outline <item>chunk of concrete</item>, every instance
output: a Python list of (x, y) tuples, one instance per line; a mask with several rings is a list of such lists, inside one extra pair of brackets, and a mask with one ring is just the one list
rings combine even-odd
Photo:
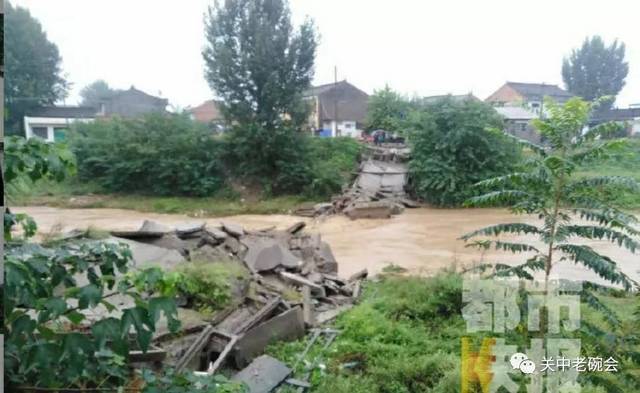
[(176, 226), (176, 233), (180, 238), (191, 237), (196, 235), (200, 232), (204, 230), (206, 223), (204, 222), (200, 222), (196, 223), (186, 223), (180, 224)]
[(279, 266), (283, 266), (290, 269), (298, 268), (302, 265), (302, 261), (294, 255), (286, 248), (274, 239), (266, 238), (249, 238), (242, 239), (242, 243), (248, 248), (247, 252), (244, 258), (245, 263), (254, 271), (259, 272), (272, 270)]
[(348, 279), (348, 282), (352, 282), (360, 280), (366, 278), (368, 275), (368, 271), (366, 268), (352, 274)]
[(295, 223), (286, 229), (286, 232), (290, 234), (295, 234), (302, 230), (306, 225), (306, 223), (302, 221), (300, 221)]
[(389, 203), (384, 201), (379, 201), (375, 202), (357, 202), (347, 208), (344, 211), (347, 216), (353, 220), (365, 218), (374, 219), (383, 219), (390, 218), (392, 214), (391, 208)]
[(152, 245), (139, 242), (133, 240), (117, 238), (109, 238), (110, 242), (127, 244), (131, 251), (133, 260), (136, 267), (153, 266), (153, 265), (161, 267), (168, 270), (173, 268), (180, 264), (184, 263), (186, 260), (178, 251), (159, 247)]
[(245, 232), (241, 225), (229, 222), (223, 222), (222, 224), (221, 222), (222, 228), (222, 230), (234, 237), (238, 238), (244, 235)]
[(222, 230), (218, 228), (206, 228), (206, 233), (216, 240), (220, 241), (224, 241), (228, 236), (228, 234)]
[(149, 220), (145, 220), (142, 225), (139, 231), (147, 232), (160, 233), (166, 234), (172, 231), (172, 229), (167, 226), (154, 221)]
[(329, 245), (325, 242), (321, 242), (319, 247), (316, 253), (316, 266), (319, 272), (329, 274), (333, 274), (337, 273), (338, 269), (338, 264), (335, 258)]
[(305, 278), (298, 275), (287, 272), (280, 272), (280, 276), (286, 281), (299, 286), (307, 286), (311, 289), (311, 293), (315, 296), (320, 297), (325, 297), (326, 295), (324, 288), (320, 285), (316, 284), (313, 282)]
[(278, 315), (247, 331), (239, 340), (236, 346), (235, 362), (238, 367), (242, 367), (247, 364), (256, 356), (262, 353), (268, 345), (278, 341), (288, 340), (289, 341), (298, 339), (304, 336), (305, 330), (303, 312), (301, 307), (294, 307)]
[(291, 374), (292, 370), (283, 363), (273, 357), (266, 355), (262, 355), (251, 362), (251, 364), (231, 378), (232, 380), (244, 383), (248, 388), (248, 393), (270, 393), (286, 379)]
[(316, 315), (316, 321), (317, 325), (322, 325), (332, 321), (336, 318), (342, 313), (352, 308), (353, 306), (349, 304), (345, 304), (347, 305), (342, 305), (330, 310), (320, 313)]

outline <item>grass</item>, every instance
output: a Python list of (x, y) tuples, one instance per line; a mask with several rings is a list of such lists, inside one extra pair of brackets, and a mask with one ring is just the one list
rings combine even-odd
[[(466, 324), (461, 315), (462, 283), (460, 276), (452, 273), (442, 273), (432, 278), (403, 277), (391, 274), (383, 276), (380, 282), (367, 282), (361, 303), (338, 318), (334, 326), (342, 332), (326, 351), (319, 345), (314, 346), (304, 360), (297, 363), (294, 374), (299, 379), (317, 359), (317, 365), (311, 373), (312, 393), (360, 393), (461, 392), (461, 337), (471, 337), (475, 349), (483, 336), (493, 336), (489, 333), (466, 333)], [(581, 330), (576, 334), (582, 340), (583, 356), (612, 356), (623, 360), (625, 350), (640, 352), (640, 345), (626, 346), (615, 340), (636, 334), (640, 324), (634, 314), (640, 304), (638, 296), (616, 292), (597, 295), (601, 301), (615, 310), (622, 322), (621, 327), (614, 329), (609, 327), (600, 313), (582, 304), (582, 320), (610, 333), (605, 340), (603, 336), (593, 337)], [(617, 384), (620, 390), (603, 389), (592, 385), (593, 381), (581, 380), (583, 393), (591, 393), (612, 391), (631, 392), (640, 379), (639, 360), (625, 359), (623, 367), (628, 372), (624, 375), (612, 374), (603, 378), (615, 380), (599, 382)], [(268, 353), (293, 367), (306, 344), (306, 339), (297, 342), (276, 344), (268, 348)], [(520, 327), (505, 336), (507, 344), (514, 344), (523, 349), (528, 347), (528, 340)], [(286, 387), (282, 392), (286, 393), (296, 391)], [(481, 392), (476, 385), (474, 392)], [(521, 299), (522, 307), (527, 303)]]
[[(607, 176), (619, 176), (628, 177), (640, 182), (640, 139), (631, 139), (628, 146), (619, 156), (613, 157), (605, 161), (583, 166), (576, 175), (580, 177)], [(623, 208), (633, 210), (640, 210), (640, 192), (620, 189), (614, 189), (605, 194), (608, 200)], [(598, 189), (593, 192), (603, 192)]]
[(145, 212), (176, 214), (184, 214), (195, 217), (216, 217), (243, 214), (283, 214), (290, 213), (303, 204), (318, 202), (302, 196), (286, 196), (270, 197), (257, 200), (246, 200), (234, 195), (225, 195), (210, 197), (168, 197), (127, 194), (103, 194), (97, 185), (89, 183), (82, 183), (73, 178), (59, 183), (51, 181), (42, 181), (32, 186), (22, 186), (10, 199), (11, 205), (24, 206), (42, 205), (65, 208), (114, 208), (135, 210)]

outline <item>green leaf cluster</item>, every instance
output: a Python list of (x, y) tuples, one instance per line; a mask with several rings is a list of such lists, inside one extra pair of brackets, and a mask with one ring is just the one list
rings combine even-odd
[[(51, 248), (29, 243), (9, 246), (6, 250), (4, 295), (5, 373), (8, 386), (35, 386), (53, 388), (78, 388), (123, 386), (129, 377), (128, 354), (130, 349), (147, 350), (157, 323), (161, 316), (166, 317), (170, 331), (178, 330), (177, 310), (173, 296), (175, 290), (168, 287), (163, 272), (155, 267), (129, 273), (131, 253), (126, 245), (97, 242), (87, 242), (78, 244), (66, 244)], [(154, 295), (160, 288), (165, 295)], [(123, 308), (117, 308), (122, 304), (129, 304)]]
[(491, 206), (507, 204), (514, 214), (530, 214), (538, 218), (539, 224), (512, 223), (495, 225), (478, 230), (463, 236), (464, 241), (479, 236), (494, 237), (509, 234), (532, 235), (546, 246), (539, 250), (529, 244), (505, 243), (491, 240), (483, 243), (514, 252), (534, 252), (535, 256), (519, 268), (506, 268), (496, 274), (506, 275), (544, 270), (547, 279), (555, 264), (566, 260), (585, 267), (593, 271), (604, 280), (629, 290), (639, 285), (621, 270), (615, 261), (577, 240), (602, 240), (611, 242), (634, 253), (640, 248), (640, 243), (637, 218), (605, 198), (602, 193), (592, 193), (593, 188), (604, 189), (613, 187), (635, 193), (640, 193), (640, 185), (635, 179), (619, 176), (576, 176), (577, 171), (587, 163), (592, 166), (597, 162), (608, 158), (625, 147), (626, 139), (604, 139), (611, 128), (606, 123), (586, 130), (585, 126), (593, 105), (575, 97), (563, 105), (548, 101), (545, 105), (549, 112), (548, 118), (536, 121), (535, 125), (548, 142), (547, 146), (536, 146), (526, 143), (532, 153), (522, 168), (517, 171), (478, 182), (475, 187), (484, 193), (467, 200), (467, 206)]
[(448, 97), (426, 105), (411, 113), (409, 121), (409, 136), (412, 148), (412, 156), (409, 165), (411, 184), (416, 195), (427, 202), (440, 206), (454, 206), (462, 204), (464, 200), (477, 194), (472, 185), (486, 178), (506, 174), (514, 169), (520, 158), (520, 149), (501, 132), (493, 130), (502, 127), (502, 120), (492, 108), (484, 103), (469, 99), (461, 101)]

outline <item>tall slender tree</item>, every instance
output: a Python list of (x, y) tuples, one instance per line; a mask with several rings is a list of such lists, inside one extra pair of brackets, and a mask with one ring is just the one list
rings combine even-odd
[(625, 60), (625, 44), (615, 39), (608, 47), (600, 36), (594, 36), (591, 38), (587, 37), (580, 48), (572, 51), (571, 55), (563, 60), (562, 75), (565, 85), (570, 92), (586, 100), (591, 101), (606, 96), (616, 96), (624, 87), (629, 68), (628, 64)]
[(304, 121), (304, 106), (301, 99), (302, 92), (309, 86), (313, 76), (316, 45), (316, 33), (312, 20), (307, 20), (296, 31), (292, 25), (287, 0), (226, 0), (209, 7), (205, 20), (206, 30), (206, 46), (203, 52), (206, 79), (216, 95), (222, 99), (223, 111), (229, 120), (242, 124), (255, 123), (271, 129), (285, 116), (299, 125)]
[(6, 65), (5, 86), (5, 126), (8, 134), (21, 134), (22, 117), (29, 109), (42, 105), (51, 104), (67, 96), (68, 84), (62, 74), (61, 59), (57, 46), (49, 40), (40, 23), (23, 7), (14, 7), (8, 0), (5, 4), (5, 25), (6, 39), (4, 48)]

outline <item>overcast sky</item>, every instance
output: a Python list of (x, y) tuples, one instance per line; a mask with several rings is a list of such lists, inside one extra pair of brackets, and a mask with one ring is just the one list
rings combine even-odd
[[(387, 84), (406, 95), (461, 94), (471, 92), (483, 100), (506, 81), (539, 82), (563, 85), (560, 72), (562, 59), (588, 35), (600, 34), (607, 42), (617, 38), (625, 42), (630, 69), (626, 85), (618, 98), (619, 107), (640, 101), (640, 3), (636, 0), (548, 0), (528, 1), (506, 0), (452, 0), (442, 1), (408, 0), (290, 0), (294, 21), (299, 24), (307, 15), (315, 20), (321, 39), (317, 54), (315, 83), (333, 82), (334, 65), (338, 67), (338, 79), (345, 79), (369, 93)], [(42, 24), (50, 39), (58, 45), (63, 59), (63, 70), (74, 87), (65, 104), (76, 104), (80, 88), (97, 79), (104, 79), (115, 88), (127, 88), (132, 85), (151, 94), (160, 94), (177, 107), (193, 106), (213, 96), (203, 76), (202, 48), (204, 44), (203, 15), (211, 0), (13, 0), (13, 4), (27, 7)]]

